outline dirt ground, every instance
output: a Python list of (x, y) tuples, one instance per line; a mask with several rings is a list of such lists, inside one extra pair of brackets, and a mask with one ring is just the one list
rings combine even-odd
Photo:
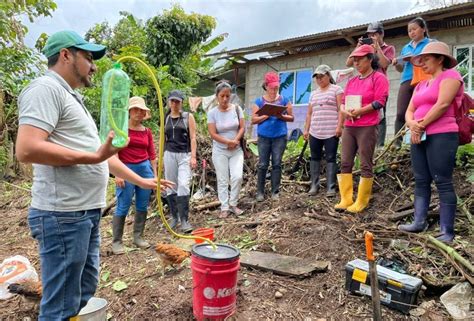
[[(231, 318), (238, 320), (285, 319), (311, 320), (324, 319), (363, 319), (372, 317), (370, 298), (350, 294), (345, 289), (345, 264), (356, 258), (365, 259), (365, 248), (362, 234), (365, 229), (374, 230), (376, 255), (392, 258), (398, 257), (389, 245), (392, 238), (401, 238), (416, 242), (405, 235), (397, 232), (396, 227), (398, 223), (387, 220), (387, 216), (393, 213), (393, 209), (410, 203), (410, 197), (400, 197), (401, 192), (397, 184), (382, 175), (374, 186), (374, 196), (370, 206), (362, 215), (335, 212), (332, 207), (336, 200), (325, 198), (324, 189), (316, 197), (310, 198), (306, 195), (307, 185), (284, 182), (281, 201), (256, 203), (252, 200), (255, 192), (254, 181), (245, 184), (241, 205), (245, 212), (243, 216), (218, 219), (218, 209), (191, 212), (191, 222), (196, 227), (215, 227), (216, 241), (239, 247), (242, 252), (256, 250), (294, 256), (314, 260), (326, 260), (331, 262), (330, 269), (324, 273), (317, 273), (302, 279), (287, 277), (241, 267), (238, 277), (237, 310)], [(115, 256), (111, 254), (111, 214), (102, 219), (101, 278), (96, 296), (104, 298), (109, 302), (108, 311), (109, 318), (119, 320), (127, 319), (182, 320), (193, 319), (192, 306), (192, 279), (189, 258), (176, 270), (167, 270), (163, 278), (160, 260), (152, 248), (145, 250), (136, 249), (131, 244), (133, 215), (128, 216), (124, 241), (130, 248), (126, 255)], [(0, 203), (0, 261), (10, 256), (19, 254), (27, 256), (39, 273), (39, 262), (35, 241), (30, 237), (26, 218), (29, 199), (29, 183), (14, 181), (14, 185), (2, 184)], [(429, 258), (444, 277), (434, 276), (445, 280), (444, 276), (452, 276), (455, 283), (463, 279), (447, 262), (439, 263), (442, 259), (433, 249), (422, 247), (429, 254), (415, 262), (413, 253), (402, 255), (409, 262), (408, 271), (426, 278), (436, 271), (430, 264)], [(0, 320), (9, 319), (37, 318), (38, 305), (18, 297), (0, 303)], [(439, 295), (446, 286), (446, 282), (437, 287), (428, 286), (420, 295), (419, 302), (434, 300), (434, 304), (421, 316), (422, 320), (441, 320), (449, 317), (439, 300)], [(164, 229), (157, 214), (151, 214), (146, 226), (145, 238), (153, 244), (159, 242), (176, 243)], [(456, 238), (457, 249), (466, 255), (464, 244), (473, 244), (472, 236), (458, 220), (457, 233), (466, 235)], [(384, 307), (382, 311), (384, 319), (418, 319)], [(457, 173), (457, 189), (472, 188), (463, 175)], [(114, 291), (112, 284), (119, 280), (124, 281), (129, 287), (119, 292)], [(434, 232), (437, 224), (432, 223), (429, 231)], [(277, 290), (284, 295), (280, 298), (274, 297)], [(470, 251), (468, 259), (472, 262), (474, 255)]]

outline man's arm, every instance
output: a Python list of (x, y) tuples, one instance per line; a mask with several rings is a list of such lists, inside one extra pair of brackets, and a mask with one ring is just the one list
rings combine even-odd
[(76, 151), (48, 141), (49, 133), (42, 129), (29, 125), (20, 125), (18, 132), (16, 143), (16, 157), (20, 162), (31, 163), (54, 166), (68, 166), (80, 164), (96, 164), (104, 161), (119, 151), (119, 149), (112, 146), (113, 133), (109, 134), (105, 143), (95, 152)]

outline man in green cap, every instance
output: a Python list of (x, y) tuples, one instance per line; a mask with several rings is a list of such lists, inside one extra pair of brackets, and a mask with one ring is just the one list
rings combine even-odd
[[(156, 189), (156, 180), (142, 178), (130, 170), (114, 156), (119, 150), (112, 146), (113, 133), (101, 144), (96, 126), (80, 95), (74, 89), (92, 86), (91, 77), (96, 70), (94, 61), (104, 56), (106, 48), (101, 45), (90, 43), (73, 31), (61, 31), (50, 36), (43, 51), (48, 60), (48, 70), (45, 75), (34, 80), (23, 90), (18, 99), (19, 111), (19, 126), (16, 145), (16, 155), (19, 161), (33, 164), (34, 173), (31, 205), (29, 209), (28, 221), (32, 235), (39, 243), (43, 292), (40, 308), (39, 320), (66, 320), (78, 314), (80, 310), (95, 293), (99, 274), (99, 252), (100, 240), (99, 227), (101, 208), (105, 207), (106, 190), (109, 172), (146, 189)], [(165, 180), (160, 187), (169, 186)]]

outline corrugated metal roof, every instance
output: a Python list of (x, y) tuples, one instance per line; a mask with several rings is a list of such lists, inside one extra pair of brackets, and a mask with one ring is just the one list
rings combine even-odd
[[(353, 32), (359, 29), (365, 30), (367, 24), (354, 25), (354, 26), (337, 29), (301, 36), (261, 44), (234, 49), (225, 52), (215, 53), (220, 55), (225, 54), (232, 56), (244, 55), (250, 52), (252, 53), (266, 51), (276, 51), (278, 47), (285, 51), (285, 44), (296, 42), (302, 42), (314, 40), (331, 36), (338, 36), (343, 37), (344, 34), (350, 31)], [(462, 3), (440, 7), (434, 9), (412, 13), (380, 21), (384, 24), (386, 29), (390, 29), (390, 24), (400, 21), (408, 20), (406, 18), (413, 18), (420, 15), (426, 16), (446, 12), (453, 12), (457, 11), (461, 14), (465, 11), (460, 9), (470, 9), (474, 8), (474, 0), (470, 0)], [(315, 50), (329, 48), (330, 47), (330, 41), (327, 42), (315, 43), (302, 46), (296, 51), (301, 52), (307, 52)], [(452, 22), (452, 25), (444, 27), (459, 27), (460, 22)], [(465, 20), (461, 25), (472, 25), (472, 17), (470, 22)]]

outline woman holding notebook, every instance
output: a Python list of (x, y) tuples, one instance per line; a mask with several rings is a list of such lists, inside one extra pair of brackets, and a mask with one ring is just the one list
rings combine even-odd
[[(259, 203), (264, 200), (265, 181), (271, 155), (272, 166), (271, 177), (271, 184), (272, 200), (279, 200), (279, 190), (281, 178), (281, 162), (284, 151), (286, 147), (287, 135), (287, 126), (286, 122), (291, 122), (294, 120), (291, 102), (286, 98), (279, 94), (279, 85), (280, 87), (279, 75), (273, 72), (265, 74), (264, 81), (262, 86), (266, 93), (261, 97), (257, 98), (252, 108), (252, 124), (258, 124), (257, 130), (258, 138), (258, 147), (259, 159), (257, 177), (257, 192), (256, 199)], [(259, 110), (269, 104), (273, 105), (286, 106), (286, 111), (270, 116), (266, 114), (259, 115)], [(273, 110), (278, 109), (278, 107), (274, 107)]]
[[(378, 136), (379, 110), (385, 106), (389, 91), (389, 81), (385, 75), (377, 71), (377, 63), (374, 58), (374, 48), (369, 45), (363, 45), (356, 48), (350, 55), (354, 62), (358, 75), (350, 79), (346, 86), (342, 100), (341, 111), (345, 119), (342, 137), (341, 172), (338, 176), (338, 182), (341, 200), (334, 208), (345, 210), (354, 213), (361, 212), (366, 208), (371, 197), (373, 178), (373, 156)], [(361, 174), (356, 202), (353, 199), (353, 178), (352, 171), (356, 154), (359, 154)]]

